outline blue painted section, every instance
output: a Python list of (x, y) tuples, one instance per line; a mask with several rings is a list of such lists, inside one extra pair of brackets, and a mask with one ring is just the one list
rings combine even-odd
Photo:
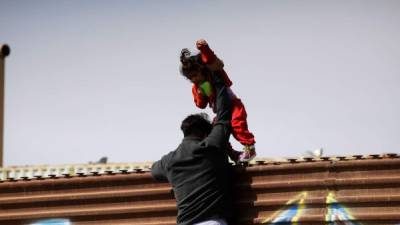
[(48, 219), (44, 220), (41, 220), (36, 222), (32, 224), (29, 225), (71, 225), (71, 224), (70, 220), (66, 219)]
[(279, 214), (271, 223), (272, 224), (286, 222), (292, 222), (292, 219), (297, 215), (299, 208), (299, 206), (297, 204), (290, 207), (286, 210)]
[(346, 208), (342, 205), (336, 202), (334, 203), (330, 203), (329, 207), (328, 205), (328, 210), (327, 221), (332, 221), (332, 222), (328, 224), (336, 225), (361, 225), (361, 223), (357, 222), (353, 222), (354, 218)]

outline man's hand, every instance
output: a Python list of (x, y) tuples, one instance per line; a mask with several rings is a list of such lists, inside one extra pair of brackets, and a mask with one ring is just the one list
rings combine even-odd
[(201, 39), (200, 39), (196, 41), (196, 47), (200, 50), (201, 47), (208, 45), (209, 44), (205, 41), (207, 40)]
[(206, 66), (209, 70), (214, 71), (218, 71), (223, 69), (224, 65), (224, 64), (219, 58), (215, 58), (217, 59), (211, 64), (207, 64)]

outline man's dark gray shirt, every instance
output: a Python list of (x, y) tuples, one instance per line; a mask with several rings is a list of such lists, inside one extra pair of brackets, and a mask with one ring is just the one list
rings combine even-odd
[(219, 78), (215, 78), (216, 101), (217, 111), (217, 119), (210, 134), (203, 140), (196, 137), (185, 137), (177, 149), (162, 157), (162, 159), (154, 163), (152, 167), (152, 175), (157, 180), (164, 181), (168, 181), (172, 186), (177, 203), (178, 212), (177, 221), (178, 225), (187, 225), (215, 218), (223, 218), (228, 219), (231, 213), (230, 178), (230, 167), (227, 156), (226, 151), (230, 133), (231, 109), (231, 102), (227, 93), (227, 89)]

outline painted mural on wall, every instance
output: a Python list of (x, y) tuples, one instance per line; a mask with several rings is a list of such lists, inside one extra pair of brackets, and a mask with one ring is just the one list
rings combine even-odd
[(283, 208), (274, 213), (274, 214), (263, 222), (264, 223), (275, 224), (292, 222), (292, 224), (297, 224), (297, 222), (303, 213), (305, 208), (305, 206), (304, 202), (307, 196), (307, 192), (302, 192), (294, 198), (288, 201)]
[[(305, 212), (306, 207), (305, 201), (307, 197), (307, 192), (302, 192), (297, 195), (286, 203), (284, 207), (276, 212), (270, 217), (262, 222), (271, 225), (278, 224), (290, 224), (294, 225), (298, 224), (300, 218)], [(361, 223), (355, 222), (356, 218), (351, 214), (350, 210), (336, 200), (333, 192), (329, 192), (326, 198), (327, 208), (327, 212), (325, 216), (325, 221), (332, 225), (361, 225)]]
[[(285, 224), (298, 225), (302, 217), (305, 213), (305, 209), (307, 208), (307, 204), (305, 202), (308, 196), (308, 193), (304, 191), (294, 197), (285, 203), (285, 206), (277, 211), (271, 216), (263, 221), (262, 223), (272, 225)], [(326, 202), (327, 208), (325, 216), (325, 221), (331, 225), (363, 225), (355, 220), (358, 220), (352, 215), (351, 211), (342, 204), (337, 201), (333, 192), (329, 192), (326, 198)], [(72, 225), (69, 219), (63, 219), (60, 218), (56, 219), (51, 219), (41, 220), (36, 222), (28, 225)]]
[(36, 222), (32, 224), (29, 225), (71, 225), (73, 224), (69, 221), (71, 220), (65, 219), (44, 219), (46, 220), (41, 220)]
[(330, 222), (334, 225), (343, 225), (341, 224), (348, 225), (361, 225), (361, 224), (357, 222), (353, 222), (355, 219), (352, 215), (349, 209), (348, 209), (343, 205), (338, 202), (335, 198), (333, 193), (331, 191), (326, 198), (327, 208), (327, 212), (325, 216), (325, 221)]

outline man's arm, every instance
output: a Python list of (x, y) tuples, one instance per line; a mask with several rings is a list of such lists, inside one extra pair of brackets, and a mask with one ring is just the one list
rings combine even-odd
[(215, 123), (211, 132), (208, 137), (205, 138), (205, 141), (210, 145), (214, 146), (218, 148), (226, 148), (231, 132), (232, 103), (228, 93), (227, 88), (225, 84), (219, 76), (213, 74), (212, 77), (214, 80), (214, 84), (216, 95), (216, 103), (217, 115)]
[(154, 179), (158, 181), (168, 181), (167, 174), (167, 165), (170, 157), (170, 153), (166, 155), (161, 158), (162, 159), (157, 161), (152, 164), (151, 173)]

